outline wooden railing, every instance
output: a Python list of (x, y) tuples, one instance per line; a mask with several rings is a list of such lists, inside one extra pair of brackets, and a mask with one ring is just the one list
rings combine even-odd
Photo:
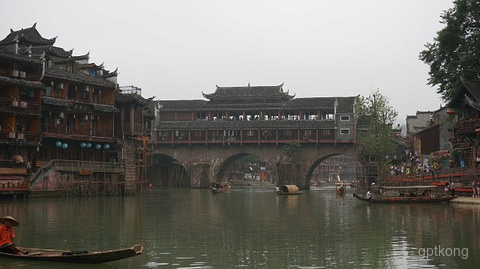
[(54, 160), (54, 169), (64, 171), (84, 171), (89, 170), (93, 172), (105, 172), (118, 173), (123, 172), (123, 164), (119, 162), (95, 162), (85, 161), (63, 160)]

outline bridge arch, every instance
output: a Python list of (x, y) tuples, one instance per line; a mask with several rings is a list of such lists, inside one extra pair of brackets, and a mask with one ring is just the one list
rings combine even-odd
[[(260, 175), (259, 176), (260, 179), (268, 180), (272, 180), (274, 178), (273, 169), (272, 165), (261, 155), (246, 151), (233, 154), (223, 160), (215, 170), (213, 173), (215, 180), (220, 181), (224, 181), (230, 179), (238, 179), (239, 175), (242, 179), (246, 171), (242, 170), (239, 174), (229, 174), (227, 179), (226, 176), (229, 172), (228, 170), (234, 168), (235, 163), (243, 160), (245, 163), (249, 163), (249, 161), (256, 163), (258, 167), (251, 167), (253, 173), (260, 173), (259, 168), (260, 167), (265, 167), (266, 171), (260, 172), (267, 177)], [(248, 158), (252, 158), (249, 160)]]
[(166, 154), (157, 153), (150, 156), (149, 165), (147, 173), (147, 181), (154, 186), (161, 187), (190, 187), (190, 176), (186, 167), (178, 160), (171, 156)]
[(312, 179), (315, 171), (319, 166), (322, 163), (336, 156), (344, 156), (351, 160), (355, 162), (355, 168), (356, 166), (355, 173), (359, 172), (358, 171), (357, 167), (361, 166), (361, 162), (358, 160), (358, 156), (357, 155), (351, 156), (351, 155), (339, 152), (340, 153), (333, 153), (322, 156), (318, 158), (310, 164), (310, 165), (305, 176), (305, 178), (307, 182), (311, 182)]

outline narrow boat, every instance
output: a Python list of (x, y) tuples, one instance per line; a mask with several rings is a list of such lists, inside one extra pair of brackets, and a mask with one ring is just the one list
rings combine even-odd
[(370, 198), (368, 198), (365, 196), (354, 193), (353, 196), (360, 200), (371, 203), (434, 203), (447, 202), (458, 197), (448, 195), (435, 193), (434, 190), (438, 187), (433, 185), (431, 186), (420, 186), (390, 187), (379, 187), (379, 193)]
[(211, 191), (215, 193), (222, 193), (229, 192), (231, 189), (231, 184), (230, 184), (226, 182), (219, 183), (215, 182), (213, 182), (210, 187)]
[(277, 187), (276, 192), (277, 194), (282, 195), (297, 195), (301, 194), (298, 187), (295, 185), (283, 185), (279, 187)]
[(346, 184), (342, 182), (343, 183), (336, 183), (336, 193), (339, 195), (344, 195), (346, 192), (346, 186), (347, 186)]
[(133, 247), (115, 250), (99, 251), (77, 251), (63, 250), (45, 249), (35, 248), (19, 247), (24, 251), (29, 251), (24, 255), (19, 255), (0, 252), (0, 257), (36, 261), (65, 262), (72, 263), (95, 264), (105, 263), (132, 257), (143, 254), (143, 246), (139, 245), (134, 245)]

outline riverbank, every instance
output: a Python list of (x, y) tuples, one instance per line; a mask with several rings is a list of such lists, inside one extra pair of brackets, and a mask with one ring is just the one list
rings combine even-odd
[(450, 201), (450, 203), (465, 204), (479, 204), (480, 206), (480, 198), (478, 197), (458, 197)]

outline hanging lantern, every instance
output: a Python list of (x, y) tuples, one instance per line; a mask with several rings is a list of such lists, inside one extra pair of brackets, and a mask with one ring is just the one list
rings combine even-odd
[(95, 147), (97, 149), (101, 149), (102, 145), (101, 147), (101, 144), (96, 144)]
[(56, 147), (61, 147), (62, 146), (62, 142), (60, 141), (56, 141), (55, 144)]
[(449, 110), (448, 108), (446, 112), (449, 116), (450, 115), (454, 114), (454, 110), (449, 108)]
[(93, 145), (89, 142), (87, 142), (86, 145), (87, 148), (91, 148), (92, 146)]
[(66, 143), (64, 143), (61, 145), (62, 149), (67, 149), (68, 148), (68, 144)]
[(109, 144), (104, 144), (104, 149), (107, 150), (111, 147), (110, 146)]
[(84, 142), (81, 142), (80, 145), (81, 148), (84, 148), (88, 145)]

